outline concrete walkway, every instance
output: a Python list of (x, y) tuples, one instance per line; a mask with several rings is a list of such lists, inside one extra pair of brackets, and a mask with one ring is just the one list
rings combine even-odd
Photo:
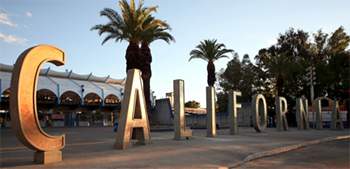
[(151, 132), (152, 145), (143, 146), (134, 144), (133, 148), (126, 150), (116, 150), (112, 148), (117, 134), (113, 131), (113, 127), (68, 127), (64, 128), (44, 128), (45, 131), (51, 135), (66, 134), (66, 147), (61, 150), (63, 154), (63, 161), (57, 163), (42, 165), (34, 164), (33, 158), (34, 151), (23, 146), (16, 138), (12, 129), (1, 128), (1, 168), (108, 168), (209, 168), (232, 167), (239, 166), (248, 161), (274, 154), (320, 143), (343, 138), (349, 138), (349, 128), (342, 131), (333, 131), (329, 129), (319, 130), (299, 130), (292, 128), (287, 132), (277, 132), (275, 128), (266, 128), (265, 132), (261, 133), (257, 133), (252, 127), (239, 127), (239, 135), (229, 135), (229, 129), (221, 129), (217, 131), (218, 137), (212, 138), (206, 137), (206, 130), (202, 129), (193, 130), (194, 139), (190, 140), (174, 141), (174, 132)]

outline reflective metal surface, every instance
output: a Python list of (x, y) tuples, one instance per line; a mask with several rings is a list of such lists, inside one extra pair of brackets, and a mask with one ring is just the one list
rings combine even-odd
[(131, 139), (133, 128), (136, 128), (137, 136), (137, 140), (138, 138), (137, 144), (143, 145), (152, 144), (150, 135), (150, 131), (149, 122), (146, 109), (145, 98), (142, 85), (141, 80), (140, 70), (136, 69), (130, 69), (127, 74), (127, 78), (125, 86), (123, 101), (119, 120), (119, 124), (116, 139), (114, 146), (115, 149), (120, 149), (124, 150), (132, 147)]
[(184, 100), (185, 100), (184, 89), (184, 81), (182, 80), (175, 80), (173, 81), (174, 95), (174, 140), (184, 140), (188, 139), (193, 136), (193, 131), (191, 130), (185, 130), (186, 127), (185, 122), (185, 113), (184, 115), (185, 110), (184, 105), (185, 105)]
[[(267, 107), (265, 97), (261, 94), (256, 94), (253, 96), (252, 105), (252, 120), (254, 129), (258, 132), (263, 132), (265, 129), (267, 125)], [(259, 122), (259, 116), (261, 120)]]
[[(39, 160), (37, 156), (33, 160), (37, 163), (48, 163), (61, 161), (62, 157), (59, 150), (65, 147), (65, 135), (56, 136), (52, 136), (44, 132), (41, 127), (38, 118), (36, 93), (38, 77), (41, 66), (46, 62), (50, 62), (58, 66), (65, 64), (65, 52), (56, 47), (48, 45), (40, 45), (28, 49), (21, 54), (17, 60), (12, 73), (10, 92), (10, 109), (12, 125), (12, 128), (16, 136), (21, 143), (30, 149), (37, 150), (39, 154), (47, 154)], [(55, 158), (53, 158), (45, 152), (48, 151), (55, 151)], [(49, 156), (49, 158), (44, 158)]]
[(307, 105), (308, 101), (307, 99), (302, 99), (298, 98), (296, 101), (296, 106), (297, 110), (296, 114), (297, 126), (298, 130), (308, 130), (309, 128), (309, 120), (308, 109)]
[(207, 88), (206, 86), (206, 101), (207, 111), (206, 118), (207, 124), (207, 137), (216, 137), (216, 124), (215, 107), (215, 96), (214, 87), (212, 87), (208, 86)]
[(344, 130), (344, 126), (343, 126), (341, 114), (338, 101), (334, 101), (333, 104), (332, 109), (331, 126), (331, 130)]
[(276, 127), (277, 131), (287, 131), (289, 130), (288, 126), (288, 122), (286, 116), (287, 111), (288, 113), (288, 106), (286, 98), (278, 96), (275, 98), (276, 110)]
[(237, 108), (241, 108), (242, 107), (241, 104), (237, 103), (237, 96), (241, 96), (241, 92), (235, 91), (230, 90), (229, 93), (229, 119), (230, 135), (236, 135), (238, 134), (238, 130), (237, 113)]
[(323, 129), (322, 122), (322, 111), (321, 104), (321, 100), (317, 100), (316, 103), (316, 111), (315, 109), (316, 113), (316, 118), (315, 125), (317, 130), (321, 130)]

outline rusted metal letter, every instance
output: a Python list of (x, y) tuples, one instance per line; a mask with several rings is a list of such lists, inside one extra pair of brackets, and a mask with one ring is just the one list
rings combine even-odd
[(58, 150), (65, 147), (65, 135), (57, 136), (52, 136), (44, 132), (41, 127), (38, 118), (36, 99), (36, 93), (38, 77), (41, 66), (46, 62), (50, 62), (58, 66), (65, 64), (65, 52), (62, 50), (56, 47), (48, 45), (40, 45), (28, 49), (20, 55), (15, 64), (12, 74), (10, 90), (10, 111), (13, 131), (20, 142), (27, 147), (37, 151), (34, 154), (34, 162), (41, 164), (51, 163), (55, 162), (62, 161), (62, 152)]

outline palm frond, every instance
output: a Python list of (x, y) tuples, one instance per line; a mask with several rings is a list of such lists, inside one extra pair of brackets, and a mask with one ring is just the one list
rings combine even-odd
[(190, 56), (189, 62), (191, 59), (198, 58), (199, 58), (209, 62), (210, 61), (214, 62), (215, 61), (221, 58), (230, 58), (226, 55), (224, 54), (228, 53), (232, 53), (235, 52), (231, 49), (226, 49), (225, 45), (221, 43), (216, 43), (217, 41), (216, 39), (210, 40), (209, 39), (207, 40), (201, 41), (199, 45), (196, 46), (196, 49), (192, 50), (190, 53), (191, 58)]

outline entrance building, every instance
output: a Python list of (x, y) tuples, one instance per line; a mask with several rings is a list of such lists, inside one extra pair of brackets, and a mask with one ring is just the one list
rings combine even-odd
[[(39, 120), (42, 127), (51, 126), (55, 127), (74, 126), (108, 126), (118, 119), (122, 101), (125, 82), (125, 79), (114, 79), (109, 76), (105, 77), (98, 77), (91, 74), (83, 75), (77, 74), (72, 71), (60, 72), (54, 71), (49, 68), (40, 70), (37, 86), (37, 107)], [(13, 66), (2, 64), (0, 62), (0, 89), (1, 93), (0, 104), (0, 126), (5, 127), (12, 127), (9, 107), (10, 85)]]

